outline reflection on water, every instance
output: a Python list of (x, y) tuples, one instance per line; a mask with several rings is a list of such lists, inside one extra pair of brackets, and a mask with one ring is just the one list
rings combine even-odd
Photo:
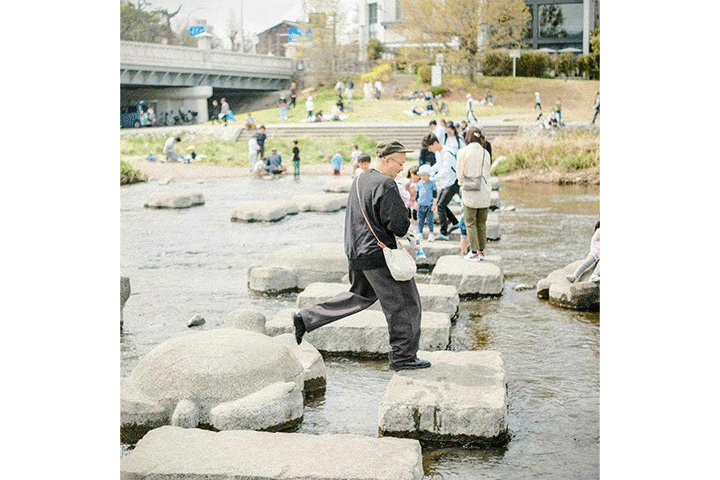
[[(502, 296), (463, 302), (452, 330), (452, 351), (493, 349), (503, 354), (508, 382), (510, 443), (503, 449), (423, 448), (423, 464), (427, 479), (599, 478), (599, 314), (562, 310), (536, 298), (534, 290), (516, 291), (512, 288), (519, 283), (531, 284), (573, 261), (585, 258), (599, 209), (598, 187), (531, 185), (502, 185), (500, 192), (502, 206), (515, 206), (514, 210), (500, 212), (501, 240), (488, 243), (487, 253), (499, 253), (504, 259), (505, 284)], [(274, 223), (231, 223), (233, 207), (241, 201), (286, 199), (299, 194), (320, 193), (328, 177), (302, 177), (296, 182), (291, 177), (272, 182), (244, 178), (236, 179), (181, 180), (162, 186), (155, 182), (121, 187), (121, 274), (130, 278), (132, 293), (124, 309), (124, 326), (120, 346), (122, 376), (128, 375), (140, 358), (161, 342), (188, 330), (186, 321), (199, 312), (208, 322), (199, 329), (219, 328), (230, 311), (240, 308), (258, 309), (270, 317), (280, 309), (293, 307), (296, 296), (271, 297), (247, 293), (247, 270), (284, 247), (317, 242), (342, 242), (344, 213), (300, 213)], [(349, 433), (377, 436), (377, 410), (391, 376), (385, 360), (349, 359), (327, 357), (327, 385), (325, 393), (308, 401), (299, 433)], [(204, 194), (206, 205), (184, 210), (150, 210), (142, 208), (148, 194), (160, 191), (195, 191)], [(431, 276), (420, 274), (417, 281), (428, 282)], [(128, 454), (130, 446), (123, 445), (120, 454)]]

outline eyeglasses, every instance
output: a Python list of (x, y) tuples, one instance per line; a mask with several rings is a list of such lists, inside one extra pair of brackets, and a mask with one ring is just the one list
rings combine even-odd
[(404, 160), (402, 163), (398, 161), (398, 160), (391, 156), (389, 159), (395, 162), (400, 166), (403, 167), (403, 166), (405, 162)]

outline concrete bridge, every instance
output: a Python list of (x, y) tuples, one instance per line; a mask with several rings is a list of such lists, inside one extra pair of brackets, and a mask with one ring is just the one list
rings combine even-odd
[(162, 112), (180, 109), (198, 111), (198, 122), (208, 121), (208, 98), (226, 97), (232, 107), (242, 102), (243, 97), (254, 97), (269, 92), (287, 89), (295, 72), (293, 60), (288, 58), (243, 54), (222, 50), (210, 50), (208, 43), (201, 40), (198, 48), (125, 41), (120, 41), (120, 77), (122, 105), (133, 103), (143, 100), (158, 100), (157, 111)]

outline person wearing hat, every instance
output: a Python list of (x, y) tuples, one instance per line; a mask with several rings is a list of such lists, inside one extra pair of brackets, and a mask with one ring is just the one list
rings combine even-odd
[(417, 358), (421, 331), (421, 303), (415, 280), (398, 281), (393, 278), (386, 263), (382, 250), (375, 237), (389, 248), (397, 248), (396, 236), (401, 238), (407, 234), (411, 224), (406, 208), (394, 179), (403, 169), (407, 152), (411, 151), (396, 139), (377, 144), (377, 168), (372, 168), (355, 178), (352, 184), (346, 210), (344, 239), (345, 251), (348, 261), (350, 285), (349, 291), (340, 293), (331, 299), (293, 313), (292, 318), (296, 340), (299, 345), (305, 333), (364, 310), (379, 301), (388, 324), (390, 350), (388, 355), (390, 370), (430, 368), (431, 362)]

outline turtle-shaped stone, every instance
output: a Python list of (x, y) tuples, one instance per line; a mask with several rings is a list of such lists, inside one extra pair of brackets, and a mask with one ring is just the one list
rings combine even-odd
[(121, 430), (138, 431), (168, 424), (190, 428), (200, 425), (218, 430), (242, 429), (263, 430), (281, 430), (293, 427), (302, 421), (304, 368), (285, 343), (259, 333), (233, 327), (182, 334), (159, 345), (142, 358), (129, 377), (121, 379)]

